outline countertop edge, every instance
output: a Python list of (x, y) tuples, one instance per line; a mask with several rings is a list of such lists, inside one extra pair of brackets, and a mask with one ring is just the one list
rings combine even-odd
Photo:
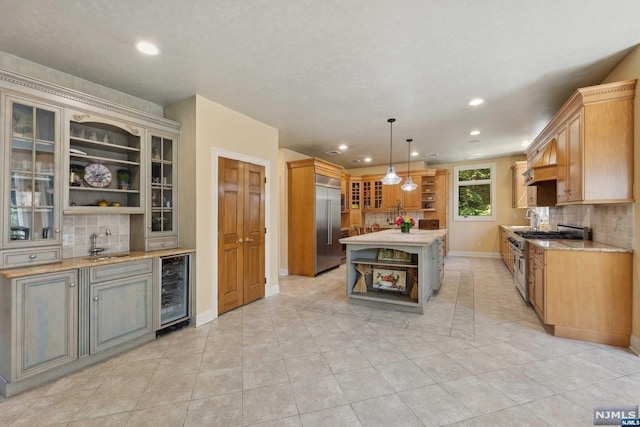
[(0, 270), (0, 276), (9, 279), (17, 278), (41, 274), (58, 272), (104, 265), (115, 264), (132, 261), (167, 256), (194, 253), (196, 249), (182, 248), (176, 248), (174, 249), (166, 249), (155, 251), (137, 251), (127, 252), (128, 256), (117, 257), (123, 253), (113, 253), (101, 254), (104, 256), (114, 256), (114, 258), (97, 261), (91, 261), (89, 256), (63, 259), (63, 262), (30, 266), (26, 266)]

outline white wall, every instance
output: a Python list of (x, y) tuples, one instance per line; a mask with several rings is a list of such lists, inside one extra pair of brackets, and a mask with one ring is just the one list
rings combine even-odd
[(267, 173), (266, 198), (266, 226), (268, 231), (266, 236), (267, 280), (266, 295), (278, 293), (278, 247), (280, 202), (278, 171), (278, 130), (198, 95), (166, 108), (166, 116), (183, 123), (181, 139), (181, 155), (184, 151), (191, 165), (180, 164), (180, 188), (189, 196), (188, 200), (180, 198), (180, 226), (186, 228), (180, 245), (196, 248), (196, 326), (205, 323), (217, 317), (218, 266), (217, 257), (218, 214), (217, 197), (218, 192), (217, 157), (227, 157), (264, 165)]

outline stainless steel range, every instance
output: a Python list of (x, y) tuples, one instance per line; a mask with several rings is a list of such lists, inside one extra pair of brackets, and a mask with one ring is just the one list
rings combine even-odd
[(558, 240), (562, 239), (575, 240), (589, 240), (590, 236), (589, 228), (558, 224), (558, 231), (535, 231), (537, 230), (516, 231), (512, 232), (508, 238), (511, 250), (514, 254), (514, 285), (526, 303), (529, 303), (527, 288), (527, 248), (526, 239), (551, 240)]

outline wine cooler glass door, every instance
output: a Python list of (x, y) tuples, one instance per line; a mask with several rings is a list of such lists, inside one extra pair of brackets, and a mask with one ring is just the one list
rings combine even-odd
[(161, 301), (161, 327), (185, 319), (189, 317), (189, 255), (181, 255), (161, 258), (161, 272), (162, 276)]

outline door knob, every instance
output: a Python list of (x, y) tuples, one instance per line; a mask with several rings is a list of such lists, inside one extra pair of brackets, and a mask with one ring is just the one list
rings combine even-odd
[(237, 239), (235, 243), (243, 243), (243, 239), (241, 237), (238, 241)]

